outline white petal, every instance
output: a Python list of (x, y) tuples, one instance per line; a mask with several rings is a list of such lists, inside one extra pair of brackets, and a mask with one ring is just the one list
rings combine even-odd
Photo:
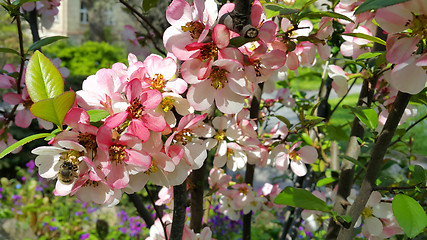
[(383, 230), (383, 226), (381, 222), (378, 218), (374, 217), (370, 217), (365, 219), (365, 224), (367, 228), (367, 229), (371, 235), (376, 236), (380, 235), (381, 234)]
[(60, 167), (59, 161), (59, 157), (55, 157), (50, 155), (40, 155), (35, 159), (35, 163), (39, 168), (39, 175), (44, 178), (48, 178), (48, 179), (56, 177), (59, 170), (59, 165)]
[(305, 165), (302, 161), (291, 161), (291, 163), (290, 163), (292, 171), (298, 176), (303, 176), (307, 173), (307, 169)]
[(42, 146), (32, 150), (31, 153), (39, 155), (56, 155), (66, 151), (67, 150), (62, 148), (51, 146)]

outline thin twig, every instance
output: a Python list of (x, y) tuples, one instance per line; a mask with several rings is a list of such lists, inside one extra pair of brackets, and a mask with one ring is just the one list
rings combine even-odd
[(149, 211), (147, 210), (140, 197), (137, 193), (132, 193), (134, 194), (127, 194), (129, 198), (134, 205), (137, 210), (137, 211), (141, 218), (142, 217), (146, 224), (149, 228), (154, 224), (154, 220), (151, 216)]
[(405, 134), (411, 129), (416, 126), (416, 125), (422, 121), (427, 118), (427, 115), (423, 116), (423, 117), (412, 124), (406, 129), (404, 134), (400, 136), (394, 141), (388, 146), (390, 147), (400, 141)]
[(395, 191), (396, 190), (411, 190), (417, 188), (423, 188), (427, 189), (427, 186), (403, 186), (399, 187), (374, 187), (373, 190), (376, 191), (380, 191), (385, 190), (391, 192)]
[(357, 79), (356, 77), (350, 86), (347, 92), (346, 93), (335, 106), (331, 112), (329, 117), (331, 117), (335, 111), (336, 111), (339, 106), (347, 96), (354, 85), (355, 85)]
[(168, 240), (167, 232), (166, 227), (162, 219), (162, 217), (155, 204), (154, 198), (152, 196), (150, 191), (147, 186), (146, 184), (145, 187), (144, 187), (149, 197), (154, 209), (155, 209), (156, 213), (156, 214), (158, 217), (162, 225), (164, 232), (165, 236), (165, 240)]

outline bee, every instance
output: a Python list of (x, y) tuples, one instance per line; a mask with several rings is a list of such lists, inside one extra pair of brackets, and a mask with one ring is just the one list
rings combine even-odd
[(65, 159), (63, 163), (60, 166), (57, 176), (58, 176), (58, 180), (62, 183), (68, 185), (74, 182), (75, 179), (78, 178), (78, 172), (77, 174), (78, 169), (78, 165), (73, 162), (73, 161), (69, 159)]

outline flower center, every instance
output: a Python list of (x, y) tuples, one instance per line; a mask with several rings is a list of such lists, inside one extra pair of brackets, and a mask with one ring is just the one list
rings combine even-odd
[(195, 21), (191, 21), (193, 22), (187, 22), (185, 26), (181, 26), (182, 31), (186, 32), (190, 32), (190, 36), (194, 39), (198, 39), (203, 31), (205, 26), (201, 22)]
[(427, 27), (426, 29), (427, 23), (427, 16), (425, 15), (414, 15), (413, 18), (412, 22), (410, 21), (407, 22), (406, 26), (409, 26), (414, 34), (423, 38), (423, 39), (427, 38)]
[(114, 144), (109, 147), (109, 151), (110, 161), (115, 162), (117, 166), (117, 164), (122, 164), (126, 158), (127, 156), (126, 151), (125, 153), (126, 146), (119, 144)]
[(142, 117), (144, 110), (143, 106), (141, 103), (139, 98), (134, 98), (131, 103), (131, 105), (127, 108), (127, 112), (130, 114), (131, 118), (136, 119), (138, 119)]
[(156, 165), (155, 161), (152, 161), (152, 163), (150, 167), (147, 171), (144, 172), (149, 175), (153, 173), (156, 173), (158, 171), (158, 167)]
[(151, 84), (153, 88), (159, 91), (162, 91), (165, 86), (165, 80), (162, 74), (155, 74), (154, 77), (156, 78), (152, 79), (152, 80)]
[(189, 142), (191, 142), (192, 138), (192, 131), (189, 129), (183, 129), (183, 130), (176, 134), (174, 138), (176, 141), (180, 142), (184, 145), (188, 143)]
[(254, 69), (256, 73), (257, 78), (258, 77), (261, 77), (262, 73), (261, 75), (260, 69), (262, 69), (263, 68), (259, 59), (255, 60), (253, 63)]
[(227, 159), (229, 160), (233, 157), (234, 153), (234, 151), (232, 149), (228, 148), (227, 149)]
[(25, 109), (30, 109), (33, 104), (33, 100), (32, 102), (31, 98), (26, 99), (23, 103), (23, 105)]
[(78, 143), (85, 147), (87, 149), (93, 150), (97, 148), (96, 136), (92, 134), (86, 133), (80, 133), (77, 138), (78, 139)]
[(221, 141), (225, 139), (226, 133), (222, 130), (218, 130), (217, 134), (214, 136), (215, 139), (219, 141)]
[(211, 59), (216, 57), (218, 53), (218, 47), (212, 42), (207, 44), (206, 44), (202, 46), (200, 50), (202, 58), (202, 59), (206, 60)]
[(175, 101), (173, 98), (169, 97), (164, 97), (162, 100), (162, 102), (160, 104), (162, 108), (165, 111), (163, 112), (167, 112), (170, 111), (173, 107), (173, 105)]
[(373, 209), (372, 209), (369, 207), (365, 207), (363, 211), (362, 210), (362, 215), (365, 219), (372, 216), (373, 214)]
[(227, 81), (227, 76), (225, 75), (229, 72), (227, 70), (219, 68), (220, 67), (214, 66), (212, 68), (211, 74), (210, 72), (209, 78), (212, 82), (211, 86), (212, 85), (215, 89), (222, 89)]
[(299, 153), (295, 151), (293, 151), (289, 153), (289, 158), (294, 161), (297, 162), (301, 160), (301, 158)]

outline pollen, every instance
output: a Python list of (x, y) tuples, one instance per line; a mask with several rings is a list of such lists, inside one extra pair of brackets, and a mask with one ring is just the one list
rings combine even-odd
[(86, 149), (95, 150), (97, 147), (96, 136), (92, 134), (86, 133), (80, 133), (77, 138), (78, 139), (78, 143), (85, 147)]
[(212, 69), (211, 74), (210, 72), (209, 78), (212, 82), (211, 86), (212, 85), (215, 89), (222, 89), (224, 86), (226, 82), (228, 82), (226, 74), (228, 73), (228, 71), (224, 69), (222, 69), (216, 66), (213, 66)]
[(176, 134), (174, 138), (177, 141), (183, 144), (184, 145), (191, 141), (193, 137), (192, 136), (192, 131), (189, 129), (183, 129), (183, 130)]
[(160, 105), (164, 111), (165, 112), (166, 112), (170, 111), (173, 107), (173, 105), (175, 101), (173, 98), (169, 97), (164, 97), (161, 102)]
[(193, 21), (191, 22), (187, 22), (185, 26), (181, 26), (181, 30), (185, 32), (189, 32), (191, 37), (194, 39), (198, 39), (203, 31), (205, 27), (203, 23), (197, 21)]
[(218, 54), (218, 48), (212, 41), (211, 43), (203, 45), (200, 50), (202, 59), (206, 60), (215, 58)]
[(254, 64), (252, 64), (256, 73), (257, 78), (258, 77), (262, 77), (260, 76), (262, 75), (260, 70), (263, 68), (259, 59), (256, 60), (252, 63)]
[(225, 131), (221, 130), (220, 129), (214, 137), (216, 140), (220, 141), (224, 140), (226, 135)]
[(150, 167), (147, 171), (144, 172), (149, 175), (153, 173), (155, 173), (159, 170), (154, 161), (152, 161), (152, 163)]
[(131, 118), (136, 119), (138, 119), (142, 117), (143, 115), (144, 109), (142, 104), (141, 103), (139, 98), (134, 98), (131, 103), (131, 105), (127, 108), (127, 112), (129, 113)]
[(26, 109), (30, 109), (33, 104), (33, 101), (29, 98), (27, 99), (23, 102), (24, 109), (25, 108)]
[(232, 149), (228, 148), (227, 151), (227, 159), (230, 160), (233, 156), (234, 155), (234, 151)]
[(373, 214), (373, 209), (369, 207), (365, 207), (362, 212), (362, 215), (365, 219), (372, 216)]
[(72, 161), (73, 164), (78, 165), (80, 161), (79, 160), (78, 158), (83, 154), (78, 151), (74, 150), (70, 150), (70, 151), (63, 152), (60, 157), (61, 158), (59, 159), (66, 160)]
[(413, 15), (413, 19), (411, 23), (409, 20), (405, 26), (409, 25), (411, 25), (407, 27), (411, 28), (412, 31), (414, 35), (417, 35), (423, 38), (423, 39), (427, 38), (427, 27), (426, 29), (427, 21), (427, 16), (425, 15)]
[(164, 86), (165, 88), (166, 83), (164, 78), (162, 74), (155, 74), (155, 78), (151, 80), (153, 81), (152, 82), (151, 84), (154, 90), (155, 89), (159, 91), (163, 91)]
[(109, 147), (109, 151), (110, 161), (116, 163), (116, 165), (118, 164), (122, 164), (126, 158), (127, 157), (127, 153), (125, 152), (126, 146), (119, 144), (114, 144)]

